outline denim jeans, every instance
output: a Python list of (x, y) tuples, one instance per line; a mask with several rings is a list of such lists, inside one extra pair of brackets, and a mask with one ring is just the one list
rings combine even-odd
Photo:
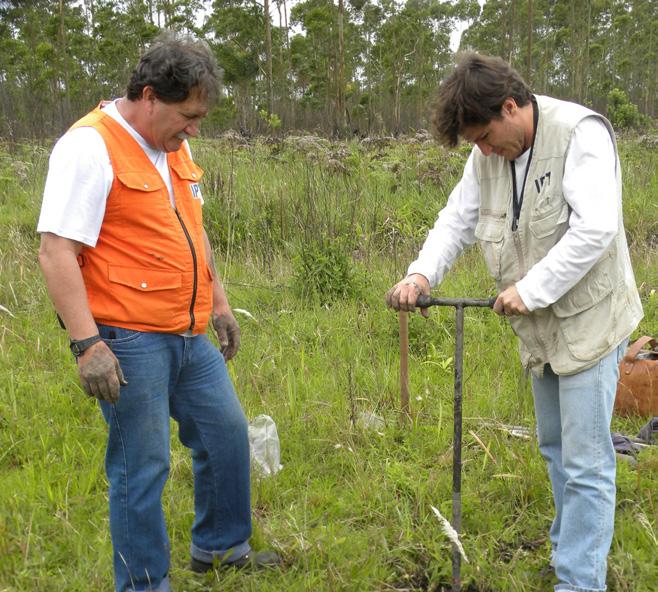
[(555, 508), (555, 516), (550, 531), (552, 550), (552, 561), (559, 582), (555, 591), (599, 592), (605, 590), (607, 558), (614, 529), (616, 459), (610, 432), (610, 426), (618, 377), (618, 364), (623, 356), (626, 345), (626, 340), (617, 349), (600, 360), (591, 368), (570, 376), (557, 376), (547, 364), (542, 379), (534, 376), (532, 382), (535, 405), (539, 450), (547, 462)]
[(99, 326), (100, 333), (119, 360), (128, 385), (122, 386), (118, 404), (100, 403), (108, 427), (106, 469), (109, 485), (110, 527), (114, 554), (115, 587), (117, 592), (148, 591), (169, 592), (169, 545), (161, 499), (169, 471), (170, 416), (178, 423), (180, 441), (191, 450), (194, 479), (195, 518), (192, 529), (192, 556), (211, 562), (214, 556), (238, 558), (250, 550), (251, 521), (247, 422), (228, 375), (223, 357), (205, 335), (186, 337), (170, 334), (146, 333), (107, 326)]

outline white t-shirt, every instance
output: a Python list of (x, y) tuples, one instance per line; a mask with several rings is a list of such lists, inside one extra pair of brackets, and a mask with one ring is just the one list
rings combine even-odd
[[(59, 139), (51, 153), (37, 232), (49, 232), (59, 236), (77, 241), (91, 247), (95, 247), (105, 213), (105, 207), (114, 176), (108, 152), (104, 141), (96, 129), (89, 127), (80, 127), (66, 133)], [(103, 110), (124, 127), (142, 148), (160, 174), (168, 189), (173, 208), (175, 202), (166, 152), (152, 148), (136, 130), (121, 116), (114, 101), (104, 106)], [(189, 146), (185, 140), (185, 148), (189, 151)]]
[[(576, 126), (568, 148), (563, 179), (563, 194), (571, 209), (568, 230), (558, 242), (515, 286), (529, 311), (546, 307), (555, 302), (580, 280), (601, 256), (618, 231), (619, 209), (615, 171), (616, 157), (613, 144), (607, 129), (600, 119), (588, 116)], [(462, 178), (450, 194), (447, 204), (430, 231), (417, 259), (409, 266), (408, 273), (419, 273), (427, 277), (432, 286), (438, 285), (448, 270), (465, 247), (475, 242), (475, 229), (478, 220), (480, 200), (478, 180), (474, 169), (473, 154), (480, 149), (475, 146), (465, 166)], [(521, 188), (529, 150), (516, 160), (517, 187)]]

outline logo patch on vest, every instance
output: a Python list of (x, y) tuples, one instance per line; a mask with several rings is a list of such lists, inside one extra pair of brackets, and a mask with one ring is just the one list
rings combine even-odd
[(204, 201), (202, 196), (200, 187), (198, 183), (193, 183), (191, 184), (190, 185), (190, 189), (192, 194), (192, 198), (200, 200), (203, 204), (203, 200)]
[(535, 185), (536, 187), (537, 193), (540, 193), (544, 185), (550, 186), (550, 182), (551, 172), (549, 171), (540, 177), (534, 180)]

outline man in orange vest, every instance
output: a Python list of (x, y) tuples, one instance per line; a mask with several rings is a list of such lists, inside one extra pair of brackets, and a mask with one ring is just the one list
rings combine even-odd
[[(198, 572), (211, 570), (216, 559), (221, 565), (263, 567), (281, 562), (276, 552), (253, 552), (250, 547), (251, 523), (247, 422), (224, 365), (237, 353), (241, 336), (213, 261), (211, 248), (202, 223), (201, 169), (193, 162), (187, 140), (198, 135), (199, 126), (219, 92), (219, 73), (210, 49), (201, 42), (164, 35), (143, 56), (132, 74), (125, 97), (102, 104), (72, 126), (53, 148), (38, 227), (41, 237), (39, 260), (53, 304), (69, 334), (83, 389), (98, 399), (108, 427), (106, 468), (110, 491), (110, 524), (113, 546), (116, 591), (169, 591), (169, 546), (161, 500), (169, 469), (169, 417), (178, 421), (180, 441), (192, 451), (195, 492), (195, 520), (192, 528), (191, 569)], [(217, 333), (221, 354), (205, 334), (209, 319)]]

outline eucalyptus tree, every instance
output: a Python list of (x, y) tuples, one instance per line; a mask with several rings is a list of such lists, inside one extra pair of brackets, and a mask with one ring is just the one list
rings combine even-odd
[(220, 65), (224, 71), (224, 81), (228, 89), (232, 94), (238, 111), (239, 125), (244, 128), (250, 128), (254, 123), (254, 115), (259, 105), (259, 91), (257, 83), (260, 74), (262, 78), (262, 56), (264, 48), (263, 23), (263, 11), (261, 6), (255, 2), (249, 2), (241, 0), (215, 0), (212, 5), (212, 9), (202, 29), (212, 42)]
[(306, 127), (339, 134), (401, 131), (425, 125), (429, 97), (453, 61), (448, 39), (455, 26), (467, 24), (460, 46), (500, 56), (512, 61), (537, 91), (582, 102), (604, 112), (609, 96), (620, 96), (620, 91), (645, 114), (656, 115), (658, 3), (654, 0), (490, 0), (481, 5), (475, 0), (273, 0), (279, 16), (278, 27), (271, 21), (272, 0), (0, 0), (0, 134), (23, 136), (58, 133), (102, 98), (111, 98), (122, 93), (132, 67), (141, 52), (163, 28), (194, 32), (208, 38), (224, 71), (225, 90), (221, 105), (209, 118), (216, 128), (237, 125), (250, 130), (261, 130), (281, 120), (285, 128)]
[(70, 122), (80, 91), (80, 83), (86, 77), (84, 68), (86, 47), (83, 42), (85, 23), (79, 4), (70, 0), (51, 2), (44, 0), (33, 0), (29, 2), (6, 0), (0, 3), (0, 17), (2, 37), (0, 41), (0, 78), (2, 85), (0, 104), (4, 133), (26, 136), (37, 136), (59, 128)]
[(654, 0), (583, 0), (579, 3), (568, 0), (487, 0), (479, 16), (462, 36), (462, 46), (504, 57), (524, 72), (535, 90), (584, 103), (604, 112), (609, 92), (616, 88), (625, 89), (632, 102), (637, 103), (644, 113), (654, 115), (656, 107), (658, 5)]
[(196, 28), (196, 23), (197, 15), (205, 9), (205, 3), (201, 0), (133, 0), (133, 4), (137, 5), (138, 9), (148, 6), (151, 22), (161, 28), (170, 30), (187, 31), (193, 32)]
[[(363, 47), (358, 28), (352, 19), (350, 6), (343, 6), (343, 17), (342, 21), (343, 37), (342, 52), (339, 45), (339, 7), (330, 0), (306, 0), (295, 5), (291, 11), (291, 24), (300, 27), (305, 32), (294, 35), (291, 40), (292, 66), (306, 125), (318, 125), (323, 129), (337, 133), (342, 132), (343, 120), (348, 126), (350, 117), (348, 108), (344, 100), (346, 96), (345, 87), (353, 81), (356, 69), (360, 66)], [(341, 58), (343, 67), (341, 76)]]
[[(452, 11), (451, 5), (437, 0), (408, 0), (401, 9), (392, 0), (382, 0), (382, 7), (386, 16), (377, 33), (374, 50), (381, 78), (379, 82), (381, 91), (390, 97), (392, 104), (388, 104), (389, 124), (394, 133), (401, 131), (402, 127), (418, 127), (423, 121), (428, 96), (435, 88), (444, 69), (451, 62), (450, 39)], [(403, 122), (403, 104), (406, 100), (407, 106), (406, 121)]]
[(143, 50), (161, 30), (157, 25), (157, 16), (154, 5), (144, 2), (131, 2), (126, 4), (115, 0), (106, 0), (102, 2), (96, 1), (88, 19), (90, 48), (87, 57), (88, 85), (94, 94), (89, 100), (109, 99), (121, 95), (124, 91), (126, 83), (134, 66)]

